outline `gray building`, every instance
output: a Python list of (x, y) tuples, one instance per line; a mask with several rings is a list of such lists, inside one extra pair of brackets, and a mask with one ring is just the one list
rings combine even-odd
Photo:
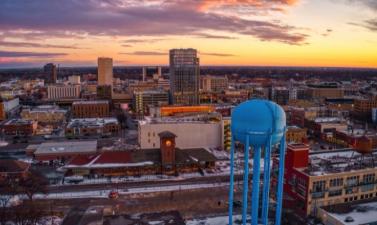
[(197, 50), (189, 48), (190, 49), (170, 49), (170, 88), (172, 99), (172, 104), (185, 105), (195, 105), (199, 104), (199, 59), (197, 56)]
[(56, 65), (52, 63), (50, 63), (46, 64), (43, 68), (44, 72), (47, 77), (46, 82), (47, 83), (53, 84), (56, 83), (57, 79), (57, 70)]

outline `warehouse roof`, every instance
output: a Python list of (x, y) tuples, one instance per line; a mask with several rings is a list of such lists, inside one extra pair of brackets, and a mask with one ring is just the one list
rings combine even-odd
[(53, 142), (46, 142), (39, 145), (36, 150), (34, 154), (37, 155), (46, 154), (50, 154), (75, 153), (81, 153), (79, 152), (85, 153), (96, 152), (97, 150), (97, 140), (92, 140), (94, 141), (75, 141)]

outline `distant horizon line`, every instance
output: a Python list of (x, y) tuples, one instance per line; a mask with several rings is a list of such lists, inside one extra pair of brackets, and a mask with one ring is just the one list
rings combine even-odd
[[(209, 65), (200, 65), (200, 67), (242, 67), (246, 68), (250, 67), (261, 68), (313, 68), (321, 69), (319, 68), (326, 69), (356, 69), (377, 70), (377, 66), (375, 67), (370, 67), (338, 66), (288, 66), (260, 65), (213, 65), (207, 64)], [(167, 64), (149, 64), (145, 65), (141, 64), (132, 64), (130, 65), (114, 65), (113, 68), (136, 67), (152, 67), (156, 66), (165, 67), (169, 67), (169, 65)], [(45, 64), (44, 65), (38, 66), (31, 66), (9, 67), (0, 67), (0, 70), (9, 70), (30, 69), (42, 69)], [(68, 66), (58, 66), (61, 68), (94, 68), (99, 67), (96, 65), (72, 65)], [(53, 63), (56, 65), (61, 65), (58, 63)]]

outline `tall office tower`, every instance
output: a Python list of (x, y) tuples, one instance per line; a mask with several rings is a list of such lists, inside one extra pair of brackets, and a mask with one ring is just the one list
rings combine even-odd
[(46, 83), (56, 83), (57, 79), (57, 70), (56, 65), (52, 63), (50, 63), (46, 64), (43, 68), (44, 72), (46, 75), (47, 76)]
[(195, 105), (199, 104), (199, 74), (200, 70), (199, 65), (199, 59), (197, 56), (197, 50), (189, 48), (191, 49), (170, 49), (170, 87), (172, 98), (173, 104), (186, 105)]
[(113, 83), (113, 62), (112, 58), (107, 58), (102, 57), (98, 58), (98, 85), (112, 85)]

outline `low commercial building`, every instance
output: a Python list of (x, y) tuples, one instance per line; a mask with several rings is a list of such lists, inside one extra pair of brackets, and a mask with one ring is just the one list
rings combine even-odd
[(336, 205), (320, 207), (319, 210), (319, 217), (321, 221), (324, 225), (346, 225), (351, 224), (366, 225), (370, 225), (377, 224), (377, 204), (376, 199), (371, 199), (371, 200), (355, 202), (356, 203), (345, 203)]
[(98, 176), (130, 176), (153, 175), (159, 174), (176, 175), (181, 173), (198, 172), (202, 170), (215, 168), (216, 157), (211, 153), (205, 149), (201, 148), (193, 149), (180, 149), (176, 147), (176, 135), (168, 131), (164, 131), (158, 134), (160, 144), (161, 143), (159, 148), (137, 150), (133, 151), (105, 151), (97, 155), (87, 156), (80, 155), (75, 157), (65, 166), (63, 168), (67, 170), (66, 175)]
[(72, 116), (75, 118), (94, 118), (109, 117), (110, 113), (110, 109), (109, 102), (105, 100), (99, 100), (95, 101), (81, 101), (73, 102), (72, 105)]
[(3, 126), (1, 126), (5, 135), (14, 136), (31, 136), (35, 134), (37, 129), (38, 123), (37, 121), (20, 119), (11, 119), (1, 125)]
[(352, 150), (346, 150), (324, 153), (309, 152), (309, 146), (302, 144), (288, 145), (286, 155), (284, 191), (287, 196), (287, 200), (286, 205), (295, 209), (297, 213), (303, 216), (311, 215), (318, 217), (318, 211), (320, 207), (369, 199), (377, 197), (377, 184), (376, 186), (377, 166), (372, 162), (377, 160), (376, 154), (370, 155), (362, 155)]
[(7, 119), (11, 113), (19, 108), (19, 98), (4, 99), (0, 97), (0, 121)]
[(146, 118), (145, 120), (139, 121), (138, 128), (139, 136), (139, 144), (142, 149), (155, 148), (160, 148), (160, 141), (158, 135), (161, 131), (169, 130), (177, 135), (177, 147), (182, 149), (191, 148), (223, 148), (223, 126), (220, 118), (216, 116), (206, 115), (199, 116), (198, 114), (193, 116), (181, 117), (176, 118), (172, 117), (152, 118)]
[(53, 105), (41, 105), (43, 106), (39, 106), (32, 108), (26, 108), (22, 110), (21, 115), (22, 119), (29, 120), (33, 120), (43, 124), (59, 124), (65, 121), (66, 118), (67, 110), (62, 109), (57, 106)]
[(89, 136), (102, 137), (106, 136), (110, 136), (118, 134), (120, 127), (118, 120), (115, 118), (82, 118), (80, 119), (72, 119), (68, 124), (65, 129), (65, 134), (67, 138), (71, 138)]
[(37, 161), (48, 161), (57, 160), (65, 162), (75, 156), (82, 155), (88, 156), (97, 154), (97, 141), (95, 140), (93, 141), (76, 141), (54, 142), (46, 142), (39, 145), (33, 145), (28, 148), (29, 151), (33, 153), (34, 156)]
[(286, 141), (289, 143), (303, 143), (307, 138), (307, 129), (305, 128), (301, 128), (294, 126), (289, 126), (286, 133)]
[(373, 108), (377, 108), (377, 97), (373, 97), (371, 98), (359, 99), (355, 99), (354, 102), (354, 110), (353, 112), (356, 117), (365, 120), (371, 120), (372, 118), (372, 110)]
[(104, 100), (112, 100), (112, 93), (113, 95), (112, 85), (97, 85), (96, 91), (97, 99)]
[(269, 88), (269, 99), (275, 102), (280, 105), (287, 105), (290, 99), (290, 96), (291, 90), (285, 87), (273, 87)]
[(4, 181), (8, 179), (17, 179), (26, 178), (28, 174), (30, 166), (30, 164), (22, 161), (10, 159), (0, 159), (0, 184)]
[(168, 105), (169, 103), (169, 97), (168, 92), (161, 90), (150, 90), (148, 91), (138, 91), (134, 92), (133, 103), (134, 109), (137, 114), (142, 115), (148, 115), (149, 113), (149, 107), (155, 107), (159, 106)]
[(200, 79), (200, 90), (204, 92), (222, 92), (228, 89), (228, 78), (225, 76), (213, 76), (208, 75), (204, 76), (201, 76)]
[(81, 82), (81, 77), (78, 75), (73, 75), (68, 77), (68, 82), (71, 84), (80, 84)]
[(307, 127), (310, 133), (311, 133), (319, 137), (323, 134), (328, 133), (333, 133), (336, 131), (345, 130), (349, 127), (348, 126), (345, 120), (340, 118), (334, 117), (322, 117), (312, 120), (305, 120), (305, 127)]
[(344, 96), (344, 91), (337, 83), (333, 82), (325, 83), (327, 82), (323, 83), (315, 84), (310, 84), (308, 85), (309, 89), (309, 93), (312, 98), (316, 99), (335, 98), (343, 98)]

